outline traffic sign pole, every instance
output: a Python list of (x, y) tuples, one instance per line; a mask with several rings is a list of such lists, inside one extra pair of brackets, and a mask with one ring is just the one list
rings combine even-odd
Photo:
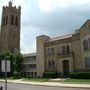
[(7, 90), (7, 60), (5, 60), (5, 90)]

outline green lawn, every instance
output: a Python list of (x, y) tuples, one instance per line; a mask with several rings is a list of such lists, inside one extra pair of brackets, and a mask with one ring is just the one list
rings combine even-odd
[(22, 79), (14, 76), (13, 76), (6, 79), (13, 80)]
[(65, 79), (63, 83), (74, 84), (90, 84), (90, 79), (67, 79), (66, 81)]
[(46, 78), (24, 78), (23, 81), (28, 81), (41, 82), (45, 82), (49, 80)]
[[(22, 79), (22, 81), (27, 81), (40, 82), (45, 82), (49, 80), (48, 78), (16, 78), (12, 76), (12, 77), (7, 78), (9, 80), (17, 80)], [(1, 79), (3, 79), (4, 81), (5, 78), (0, 78)]]

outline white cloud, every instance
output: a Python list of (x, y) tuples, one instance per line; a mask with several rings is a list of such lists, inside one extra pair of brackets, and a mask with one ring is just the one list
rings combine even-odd
[(41, 10), (46, 12), (52, 10), (53, 8), (53, 0), (38, 0), (39, 7)]
[(43, 30), (38, 27), (32, 26), (30, 25), (26, 27), (23, 26), (23, 29), (21, 33), (21, 52), (25, 53), (36, 52), (36, 37), (43, 34), (48, 34), (49, 36), (49, 32), (47, 31), (41, 31)]
[[(90, 12), (89, 14), (90, 8), (90, 0), (13, 0), (13, 5), (17, 5), (15, 6), (21, 5), (22, 15), (21, 13), (22, 18), (21, 29), (21, 48), (23, 53), (35, 52), (36, 50), (36, 36), (43, 34), (49, 35), (50, 36), (57, 35), (55, 36), (60, 35), (66, 33), (72, 32), (83, 24), (86, 19), (90, 18)], [(1, 10), (3, 5), (8, 5), (8, 2), (11, 0), (0, 0), (0, 17), (1, 15)]]
[(38, 4), (41, 11), (46, 12), (52, 11), (57, 8), (61, 9), (59, 10), (67, 9), (67, 8), (79, 5), (79, 6), (84, 5), (88, 5), (86, 4), (90, 3), (90, 0), (38, 0)]

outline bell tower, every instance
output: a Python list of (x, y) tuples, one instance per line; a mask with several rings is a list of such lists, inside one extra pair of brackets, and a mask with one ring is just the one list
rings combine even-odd
[(18, 8), (16, 6), (12, 6), (12, 2), (10, 1), (8, 4), (8, 6), (3, 6), (2, 14), (1, 29), (1, 45), (0, 49), (1, 47), (1, 52), (4, 52), (9, 51), (13, 53), (16, 52), (20, 52), (20, 24), (21, 12), (21, 8), (19, 5)]

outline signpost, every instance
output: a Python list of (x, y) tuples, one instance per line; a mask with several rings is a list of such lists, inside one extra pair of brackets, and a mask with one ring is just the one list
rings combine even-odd
[(10, 61), (11, 60), (2, 60), (1, 67), (2, 65), (1, 69), (2, 70), (0, 71), (5, 73), (5, 90), (7, 90), (7, 72), (10, 72), (10, 66), (11, 68), (10, 64), (11, 66)]
[(5, 60), (5, 90), (7, 90), (7, 60)]

